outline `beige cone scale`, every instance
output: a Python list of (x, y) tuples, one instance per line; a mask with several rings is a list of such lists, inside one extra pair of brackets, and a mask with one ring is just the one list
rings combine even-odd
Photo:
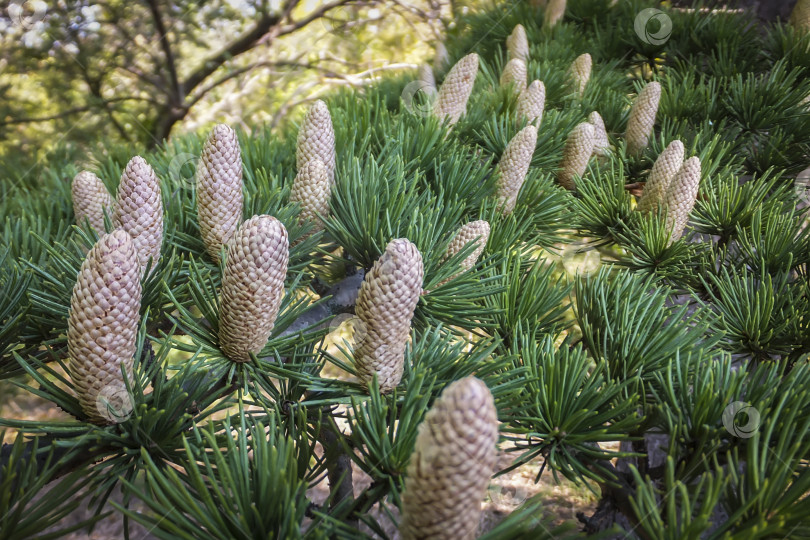
[(594, 111), (588, 116), (588, 121), (594, 128), (594, 144), (593, 153), (598, 156), (604, 157), (609, 154), (610, 145), (603, 119), (599, 113)]
[(201, 236), (209, 254), (215, 261), (219, 262), (221, 246), (226, 245), (238, 228), (242, 221), (243, 201), (242, 163), (238, 139), (235, 131), (226, 125), (220, 124), (213, 129), (205, 144), (196, 172), (198, 218)]
[(798, 0), (793, 9), (789, 18), (789, 22), (795, 30), (805, 32), (810, 31), (810, 0)]
[(461, 271), (455, 274), (449, 278), (439, 283), (439, 287), (473, 268), (486, 246), (490, 233), (490, 224), (485, 220), (477, 220), (464, 225), (458, 230), (448, 246), (442, 260), (446, 260), (457, 254), (470, 242), (475, 242), (475, 249), (460, 263)]
[(450, 61), (448, 52), (443, 42), (438, 42), (435, 48), (434, 63), (434, 68), (435, 72), (441, 74), (447, 67)]
[(404, 540), (436, 539), (470, 540), (476, 537), (481, 515), (481, 506), (497, 462), (498, 418), (492, 394), (484, 383), (471, 375), (447, 386), (427, 413), (419, 427), (415, 444), (407, 470), (402, 500), (402, 516), (400, 531)]
[(654, 81), (647, 84), (637, 96), (630, 113), (626, 131), (627, 151), (629, 155), (638, 156), (648, 145), (649, 138), (652, 134), (661, 94), (661, 84)]
[(572, 63), (569, 69), (568, 75), (571, 86), (576, 93), (581, 97), (584, 93), (586, 87), (591, 75), (592, 65), (592, 59), (590, 54), (586, 53), (577, 57)]
[(542, 81), (535, 80), (522, 91), (518, 99), (517, 110), (517, 115), (519, 120), (525, 119), (529, 123), (539, 127), (543, 116), (545, 100), (545, 88)]
[(120, 227), (130, 235), (137, 250), (142, 274), (145, 272), (148, 262), (152, 259), (150, 272), (156, 268), (160, 257), (164, 230), (163, 211), (160, 183), (151, 166), (139, 155), (129, 161), (122, 175), (117, 194), (112, 222), (116, 227)]
[(401, 381), (404, 363), (404, 354), (410, 331), (411, 321), (422, 291), (424, 273), (422, 257), (415, 245), (406, 239), (393, 239), (386, 247), (385, 251), (366, 275), (360, 289), (356, 305), (356, 314), (362, 325), (354, 353), (355, 369), (360, 380), (364, 383), (371, 382), (376, 373), (380, 391), (384, 393), (392, 391)]
[(298, 133), (296, 155), (296, 170), (301, 170), (305, 164), (315, 158), (320, 159), (326, 167), (329, 175), (330, 182), (334, 183), (335, 168), (336, 164), (335, 136), (331, 116), (327, 106), (322, 100), (317, 100), (312, 106), (303, 121)]
[(527, 79), (527, 70), (526, 65), (523, 60), (515, 58), (509, 61), (504, 68), (500, 80), (500, 86), (504, 88), (511, 85), (514, 92), (519, 94), (526, 87)]
[(436, 90), (436, 85), (435, 78), (432, 68), (427, 64), (421, 64), (418, 71), (418, 80), (420, 84), (419, 88), (427, 90)]
[(282, 223), (274, 217), (260, 214), (244, 222), (234, 235), (229, 243), (220, 296), (219, 331), (220, 348), (234, 362), (249, 362), (250, 353), (258, 354), (267, 343), (279, 311), (284, 293), (284, 284), (289, 258), (289, 244), (287, 231)]
[(677, 241), (681, 238), (689, 217), (697, 198), (701, 173), (701, 164), (698, 157), (691, 157), (685, 161), (678, 172), (672, 180), (667, 190), (665, 202), (666, 209), (667, 227), (672, 233), (670, 243)]
[(313, 223), (312, 233), (321, 231), (325, 227), (320, 216), (326, 217), (329, 213), (329, 205), (331, 194), (331, 186), (326, 168), (322, 161), (316, 158), (306, 164), (303, 169), (299, 170), (292, 187), (290, 195), (290, 202), (301, 204), (301, 212), (298, 218), (299, 223)]
[(653, 165), (641, 196), (638, 201), (636, 209), (641, 212), (656, 212), (659, 205), (663, 204), (671, 181), (681, 168), (684, 158), (684, 144), (679, 140), (673, 140), (659, 156)]
[(83, 226), (86, 220), (98, 233), (105, 233), (104, 218), (105, 213), (112, 219), (114, 202), (112, 197), (101, 180), (94, 173), (87, 171), (82, 171), (74, 177), (71, 188), (74, 213), (77, 225)]
[(140, 267), (136, 248), (131, 237), (124, 230), (118, 229), (110, 233), (103, 235), (88, 253), (79, 271), (77, 281), (72, 290), (67, 335), (70, 375), (75, 386), (82, 409), (92, 423), (102, 425), (122, 422), (131, 408), (131, 404), (117, 414), (104, 400), (112, 395), (126, 393), (122, 372), (122, 365), (129, 377), (132, 371), (140, 315), (141, 299)]
[(563, 152), (563, 156), (557, 176), (558, 180), (563, 187), (569, 190), (576, 190), (576, 178), (584, 174), (593, 151), (595, 138), (593, 125), (587, 122), (584, 122), (577, 125), (568, 136), (566, 142)]
[(467, 102), (472, 91), (478, 70), (479, 58), (476, 53), (471, 53), (458, 61), (446, 76), (441, 86), (433, 108), (434, 115), (441, 120), (449, 119), (450, 125), (455, 124), (466, 111)]
[(548, 0), (545, 7), (544, 22), (544, 27), (553, 28), (564, 16), (566, 9), (566, 0)]
[(518, 23), (506, 40), (507, 54), (507, 60), (519, 59), (528, 65), (529, 57), (529, 45), (527, 36), (524, 26)]
[(511, 213), (516, 205), (517, 197), (527, 174), (535, 148), (537, 137), (537, 129), (533, 126), (527, 126), (511, 139), (502, 155), (495, 172), (497, 178), (496, 189), (496, 196), (499, 202), (499, 206), (504, 213)]

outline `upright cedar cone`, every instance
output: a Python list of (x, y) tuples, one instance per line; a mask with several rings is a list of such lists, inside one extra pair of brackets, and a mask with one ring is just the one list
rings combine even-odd
[(533, 126), (527, 126), (518, 133), (507, 145), (498, 164), (495, 173), (497, 177), (496, 192), (501, 210), (505, 213), (511, 213), (515, 207), (518, 194), (527, 174), (535, 148), (537, 137), (537, 129)]
[(212, 258), (219, 263), (221, 246), (226, 245), (239, 226), (242, 220), (243, 197), (242, 186), (242, 164), (238, 140), (235, 131), (221, 123), (214, 128), (205, 144), (196, 172), (198, 217), (201, 235), (207, 251)]
[(234, 362), (249, 362), (251, 352), (258, 354), (267, 342), (274, 325), (284, 293), (284, 280), (286, 275), (289, 256), (289, 245), (287, 232), (283, 224), (274, 217), (260, 214), (244, 222), (229, 242), (220, 298), (219, 335), (221, 350)]
[(476, 53), (471, 53), (458, 61), (447, 75), (440, 89), (433, 108), (434, 115), (441, 120), (448, 119), (450, 124), (455, 124), (466, 111), (466, 105), (472, 90), (478, 70), (479, 58)]
[(802, 32), (807, 32), (810, 28), (810, 0), (798, 0), (793, 9), (790, 16), (789, 21), (795, 30)]
[(645, 213), (651, 211), (655, 212), (660, 205), (664, 204), (669, 185), (683, 164), (684, 156), (684, 144), (678, 140), (673, 140), (659, 156), (653, 166), (641, 196), (638, 201), (637, 210)]
[(326, 217), (329, 213), (329, 205), (331, 193), (331, 187), (326, 168), (322, 161), (316, 158), (306, 164), (303, 169), (299, 170), (292, 187), (290, 195), (290, 202), (298, 202), (301, 206), (301, 212), (298, 218), (299, 223), (313, 223), (312, 233), (323, 230), (324, 226), (320, 216)]
[(443, 42), (437, 42), (435, 49), (434, 64), (434, 68), (435, 72), (441, 74), (446, 68), (449, 62), (449, 56), (446, 48)]
[(475, 538), (481, 514), (481, 506), (497, 461), (498, 420), (493, 398), (487, 386), (477, 378), (470, 376), (449, 384), (426, 414), (418, 429), (417, 437), (407, 470), (402, 500), (402, 518), (400, 529), (404, 540), (433, 539), (470, 540)]
[(569, 69), (568, 77), (572, 88), (580, 97), (583, 95), (591, 74), (592, 66), (592, 59), (590, 54), (586, 53), (577, 57), (572, 63)]
[(517, 24), (506, 40), (507, 52), (507, 60), (519, 59), (528, 65), (529, 57), (529, 45), (525, 29), (522, 24)]
[(545, 88), (542, 81), (536, 80), (522, 91), (518, 99), (517, 110), (517, 115), (519, 120), (524, 119), (529, 123), (539, 127), (541, 122), (544, 110), (545, 94)]
[(545, 6), (544, 23), (544, 27), (553, 28), (563, 17), (566, 10), (566, 0), (549, 0)]
[(150, 165), (139, 155), (129, 161), (122, 175), (115, 203), (113, 222), (116, 227), (120, 227), (130, 235), (137, 251), (142, 275), (151, 256), (152, 259), (151, 272), (157, 265), (161, 251), (163, 235), (163, 206), (159, 181)]
[(500, 83), (501, 87), (506, 87), (512, 84), (514, 93), (519, 93), (526, 87), (527, 75), (527, 67), (523, 60), (516, 58), (508, 61), (501, 74)]
[(122, 422), (133, 406), (127, 397), (120, 411), (108, 408), (115, 396), (127, 395), (121, 369), (123, 365), (130, 381), (135, 351), (141, 301), (140, 265), (136, 248), (131, 237), (124, 230), (118, 229), (102, 236), (89, 252), (80, 269), (77, 281), (73, 288), (69, 313), (67, 338), (70, 361), (70, 375), (75, 385), (81, 407), (92, 423), (102, 425)]
[(601, 116), (598, 112), (594, 111), (588, 116), (588, 121), (594, 128), (594, 147), (593, 152), (598, 156), (608, 156), (610, 145), (605, 126)]
[(320, 159), (326, 167), (329, 175), (330, 183), (334, 183), (335, 167), (335, 136), (330, 113), (325, 103), (321, 100), (317, 100), (306, 115), (298, 133), (296, 155), (297, 170), (302, 170), (305, 164), (315, 158)]
[(104, 213), (112, 218), (113, 204), (113, 199), (100, 179), (90, 171), (82, 171), (75, 176), (72, 183), (72, 196), (74, 213), (77, 225), (84, 225), (86, 219), (98, 233), (104, 233), (105, 229), (104, 222)]
[(587, 122), (584, 122), (577, 125), (568, 136), (566, 142), (563, 153), (563, 157), (557, 177), (561, 185), (568, 190), (576, 190), (576, 177), (580, 176), (584, 173), (594, 148), (594, 126)]
[(672, 231), (670, 243), (680, 240), (697, 197), (701, 173), (701, 164), (698, 157), (692, 157), (685, 161), (678, 172), (670, 183), (667, 190), (665, 202), (666, 208), (667, 228)]
[(649, 138), (653, 130), (661, 93), (660, 83), (654, 81), (646, 85), (638, 95), (630, 113), (626, 131), (627, 149), (629, 155), (637, 156), (647, 147)]
[(399, 383), (403, 374), (404, 354), (409, 335), (411, 321), (422, 290), (423, 280), (423, 259), (415, 245), (406, 239), (393, 239), (386, 247), (385, 251), (365, 277), (360, 289), (356, 305), (356, 314), (363, 326), (354, 354), (357, 376), (365, 383), (370, 382), (376, 374), (381, 392), (385, 393), (394, 389)]
[(439, 287), (465, 272), (470, 270), (475, 265), (486, 246), (490, 232), (490, 224), (485, 220), (478, 220), (464, 225), (458, 230), (449, 245), (443, 257), (443, 261), (448, 259), (459, 253), (468, 243), (475, 241), (475, 249), (461, 263), (461, 271), (452, 276), (439, 284)]
[(436, 84), (434, 74), (431, 68), (428, 64), (421, 64), (418, 71), (418, 79), (420, 83), (419, 88), (429, 91), (428, 92), (436, 90)]

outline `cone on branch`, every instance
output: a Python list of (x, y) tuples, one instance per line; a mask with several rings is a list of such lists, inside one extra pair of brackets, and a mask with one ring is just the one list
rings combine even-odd
[(508, 37), (506, 41), (507, 53), (507, 60), (520, 59), (526, 64), (528, 64), (529, 58), (529, 45), (527, 35), (525, 29), (522, 24), (517, 24), (514, 28), (512, 32)]
[(418, 72), (418, 80), (420, 84), (419, 88), (427, 90), (435, 90), (436, 88), (435, 76), (431, 68), (428, 64), (420, 64)]
[(805, 32), (810, 31), (810, 0), (798, 0), (791, 11), (789, 22), (796, 31)]
[(497, 178), (496, 191), (500, 209), (507, 214), (512, 212), (516, 204), (518, 194), (523, 184), (531, 162), (537, 139), (537, 129), (530, 125), (521, 130), (507, 145), (496, 168), (495, 174)]
[(580, 98), (583, 96), (584, 92), (591, 75), (592, 65), (592, 59), (590, 54), (586, 53), (577, 57), (572, 63), (568, 72), (568, 78), (572, 88)]
[(424, 274), (422, 256), (414, 244), (404, 238), (392, 240), (386, 247), (385, 251), (366, 275), (360, 288), (356, 305), (356, 314), (362, 324), (360, 336), (354, 352), (355, 369), (360, 380), (367, 385), (376, 375), (381, 393), (390, 392), (400, 383), (404, 364), (404, 353), (410, 332), (410, 324), (422, 290)]
[(321, 160), (316, 158), (306, 164), (297, 174), (290, 193), (290, 202), (299, 203), (301, 207), (301, 212), (298, 217), (298, 223), (313, 223), (310, 235), (325, 229), (321, 216), (326, 217), (329, 213), (329, 206), (331, 194), (331, 185), (329, 181), (327, 169)]
[(649, 212), (655, 212), (659, 206), (664, 204), (669, 185), (683, 164), (684, 156), (684, 144), (679, 140), (673, 140), (659, 156), (652, 167), (642, 193), (637, 204), (637, 210), (644, 213)]
[(601, 157), (609, 155), (610, 145), (603, 119), (599, 113), (594, 111), (588, 116), (588, 121), (594, 128), (594, 146), (593, 150), (594, 154)]
[(478, 70), (479, 58), (476, 53), (471, 53), (459, 60), (453, 67), (447, 75), (441, 86), (433, 108), (434, 115), (440, 120), (449, 119), (450, 125), (455, 124), (466, 111), (467, 102), (472, 91)]
[(498, 419), (493, 397), (486, 385), (477, 378), (470, 376), (449, 384), (430, 408), (419, 428), (414, 448), (407, 470), (402, 500), (402, 516), (400, 531), (404, 540), (435, 538), (466, 540), (475, 538), (481, 515), (481, 506), (497, 462)]
[(544, 21), (544, 27), (553, 28), (564, 16), (566, 9), (566, 0), (548, 0), (545, 6)]
[(258, 354), (267, 343), (279, 311), (284, 293), (284, 284), (289, 258), (289, 245), (287, 232), (283, 224), (274, 217), (260, 214), (244, 222), (236, 232), (229, 243), (220, 296), (219, 329), (220, 348), (234, 362), (246, 362), (250, 360), (250, 353)]
[(454, 279), (463, 273), (468, 271), (474, 267), (478, 259), (485, 248), (490, 234), (490, 224), (485, 220), (477, 220), (463, 225), (456, 233), (449, 245), (443, 257), (443, 261), (449, 259), (460, 252), (468, 243), (475, 242), (475, 249), (460, 263), (461, 271), (438, 284), (440, 286)]
[(316, 158), (320, 159), (326, 167), (329, 175), (330, 183), (334, 183), (335, 170), (336, 164), (335, 136), (331, 116), (327, 106), (322, 100), (317, 100), (312, 106), (306, 115), (298, 132), (296, 154), (296, 166), (298, 170), (302, 170), (306, 163)]
[(569, 190), (576, 190), (576, 178), (583, 175), (586, 169), (594, 148), (594, 126), (587, 122), (584, 122), (577, 125), (568, 136), (566, 142), (563, 152), (563, 158), (557, 176), (558, 180), (563, 187)]
[(105, 233), (104, 217), (105, 213), (111, 218), (114, 204), (112, 197), (103, 183), (94, 173), (87, 171), (82, 171), (75, 176), (71, 186), (73, 206), (76, 224), (82, 226), (87, 221), (99, 233)]
[(132, 402), (127, 392), (122, 373), (122, 365), (129, 381), (133, 383), (132, 372), (140, 316), (141, 298), (140, 267), (137, 250), (131, 236), (120, 228), (101, 237), (88, 253), (80, 268), (77, 281), (72, 290), (67, 335), (70, 375), (75, 386), (82, 409), (92, 423), (99, 425), (119, 423), (125, 420), (132, 408)]
[(150, 273), (156, 268), (161, 252), (164, 228), (163, 217), (163, 206), (159, 181), (151, 166), (138, 155), (129, 161), (122, 175), (117, 194), (113, 216), (113, 225), (120, 227), (130, 235), (138, 253), (142, 276), (145, 271), (150, 259), (152, 260)]
[(535, 80), (523, 90), (518, 98), (517, 111), (518, 120), (524, 120), (538, 128), (543, 117), (545, 98), (545, 88), (542, 81)]
[(220, 124), (213, 129), (205, 144), (196, 172), (198, 218), (201, 236), (209, 254), (215, 261), (219, 262), (221, 246), (226, 245), (242, 222), (243, 200), (242, 164), (239, 144), (235, 131), (226, 125)]
[(447, 67), (449, 63), (449, 55), (445, 46), (443, 42), (439, 41), (436, 45), (435, 49), (434, 62), (434, 68), (435, 72), (441, 74)]
[(661, 84), (654, 81), (647, 84), (638, 95), (630, 112), (626, 131), (627, 149), (628, 155), (639, 156), (648, 145), (649, 138), (652, 134), (661, 94)]
[(508, 62), (504, 68), (500, 78), (500, 86), (505, 88), (511, 85), (514, 92), (519, 94), (526, 87), (527, 75), (527, 67), (523, 60), (516, 58), (508, 61)]
[(678, 172), (671, 181), (668, 187), (665, 200), (667, 229), (671, 231), (670, 243), (677, 241), (681, 238), (686, 225), (697, 198), (701, 173), (701, 164), (698, 157), (691, 157), (685, 161)]

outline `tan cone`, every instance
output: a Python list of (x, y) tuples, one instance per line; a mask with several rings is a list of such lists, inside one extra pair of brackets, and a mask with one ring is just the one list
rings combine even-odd
[(693, 157), (686, 160), (669, 185), (665, 199), (667, 223), (668, 230), (672, 231), (671, 242), (675, 242), (681, 238), (689, 217), (697, 198), (701, 173), (701, 164), (698, 157)]
[(467, 102), (472, 91), (478, 70), (479, 58), (476, 53), (471, 53), (458, 61), (447, 75), (440, 89), (433, 108), (434, 115), (441, 120), (448, 119), (450, 124), (455, 124), (466, 111)]
[(220, 348), (234, 362), (245, 362), (250, 360), (250, 353), (258, 354), (264, 347), (271, 333), (280, 308), (284, 292), (284, 284), (289, 258), (289, 245), (287, 232), (283, 224), (274, 217), (260, 214), (244, 222), (229, 242), (220, 298), (219, 329)]
[(810, 30), (810, 0), (798, 0), (793, 9), (789, 18), (789, 22), (795, 30), (802, 32), (806, 32)]
[(312, 223), (313, 227), (310, 232), (314, 233), (323, 230), (324, 226), (321, 216), (326, 217), (329, 213), (329, 205), (331, 194), (331, 187), (325, 165), (318, 159), (314, 159), (306, 164), (298, 173), (293, 184), (290, 195), (290, 202), (301, 204), (301, 212), (298, 218), (299, 223)]
[(441, 74), (445, 70), (449, 64), (450, 59), (449, 58), (448, 52), (443, 42), (438, 42), (435, 48), (434, 63), (434, 69), (437, 73)]
[(603, 119), (599, 113), (594, 111), (588, 116), (588, 121), (594, 128), (594, 147), (593, 151), (595, 155), (603, 157), (607, 156), (609, 153), (610, 145)]
[(537, 139), (537, 129), (533, 126), (527, 126), (518, 133), (507, 145), (502, 155), (495, 172), (497, 178), (496, 191), (496, 196), (499, 202), (499, 206), (504, 213), (511, 213), (516, 205), (517, 197), (522, 186), (529, 168)]
[(459, 253), (468, 243), (475, 242), (475, 249), (460, 263), (461, 271), (455, 274), (449, 278), (439, 283), (439, 287), (473, 268), (486, 246), (490, 232), (490, 224), (485, 220), (478, 220), (464, 225), (458, 230), (449, 245), (442, 259), (444, 261)]
[(576, 93), (581, 97), (584, 93), (586, 87), (591, 75), (592, 65), (592, 59), (590, 54), (586, 53), (577, 57), (570, 66), (568, 75), (571, 86)]
[(544, 27), (549, 28), (553, 28), (564, 16), (566, 9), (566, 0), (548, 0), (548, 1), (545, 7), (544, 22)]
[(436, 90), (436, 84), (434, 74), (431, 68), (428, 64), (421, 64), (418, 71), (418, 80), (420, 84), (419, 88), (430, 91), (431, 90)]
[(518, 23), (506, 40), (507, 52), (507, 60), (519, 59), (528, 65), (529, 57), (529, 45), (527, 36), (524, 26)]
[(641, 196), (638, 201), (637, 210), (641, 212), (655, 212), (659, 206), (664, 203), (668, 188), (670, 183), (682, 166), (684, 158), (684, 144), (679, 140), (673, 140), (658, 157), (651, 170)]
[(82, 409), (92, 423), (100, 425), (119, 423), (125, 420), (132, 408), (131, 398), (127, 392), (122, 373), (123, 365), (130, 383), (134, 383), (132, 376), (133, 357), (135, 353), (141, 301), (140, 267), (136, 248), (130, 236), (124, 230), (118, 229), (102, 236), (89, 252), (81, 267), (72, 292), (67, 335), (70, 375), (75, 386)]
[(638, 156), (648, 145), (649, 138), (652, 134), (661, 94), (661, 84), (654, 81), (646, 85), (638, 95), (630, 113), (626, 131), (627, 151), (629, 155)]
[(587, 122), (584, 122), (577, 125), (568, 136), (563, 152), (563, 157), (557, 177), (561, 185), (568, 190), (576, 190), (576, 178), (583, 175), (587, 167), (590, 158), (593, 153), (594, 143), (594, 126)]
[(400, 531), (404, 540), (436, 539), (471, 540), (476, 537), (481, 515), (481, 506), (497, 462), (498, 419), (493, 397), (486, 385), (471, 375), (448, 385), (427, 413), (419, 428), (414, 448), (407, 470), (402, 500), (402, 516)]
[(317, 100), (306, 115), (298, 133), (296, 155), (296, 166), (298, 170), (302, 170), (305, 164), (315, 158), (320, 159), (326, 167), (329, 175), (330, 182), (334, 183), (335, 168), (336, 164), (335, 136), (331, 116), (327, 106), (322, 100)]
[(391, 392), (399, 383), (403, 374), (404, 354), (410, 331), (410, 324), (422, 290), (424, 271), (422, 257), (415, 245), (406, 239), (393, 239), (386, 247), (385, 251), (366, 275), (360, 289), (356, 305), (356, 314), (362, 324), (354, 354), (355, 366), (359, 379), (366, 384), (376, 375), (381, 393)]
[(545, 88), (542, 81), (536, 80), (524, 89), (521, 93), (518, 99), (517, 110), (517, 116), (519, 120), (525, 119), (528, 123), (532, 124), (536, 127), (539, 127), (543, 117), (545, 98)]
[(142, 275), (151, 256), (152, 261), (150, 273), (156, 268), (160, 257), (164, 230), (162, 201), (160, 183), (151, 166), (139, 155), (129, 161), (122, 175), (117, 194), (113, 218), (113, 225), (120, 227), (130, 235), (138, 253)]
[(82, 171), (75, 176), (72, 183), (72, 197), (74, 213), (77, 225), (83, 226), (86, 220), (99, 233), (105, 233), (104, 218), (105, 213), (112, 219), (113, 205), (113, 199), (101, 180), (94, 173), (87, 171)]
[(226, 125), (220, 124), (213, 129), (205, 144), (196, 172), (198, 217), (201, 236), (209, 254), (215, 261), (219, 262), (221, 247), (227, 244), (241, 223), (243, 207), (242, 166), (239, 144), (235, 131)]
[(527, 70), (526, 65), (523, 60), (515, 58), (509, 61), (504, 68), (500, 80), (500, 86), (504, 88), (511, 85), (514, 92), (519, 94), (526, 87), (527, 77)]

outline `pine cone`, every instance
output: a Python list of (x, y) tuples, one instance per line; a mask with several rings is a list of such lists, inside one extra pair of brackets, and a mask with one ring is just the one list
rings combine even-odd
[(520, 59), (526, 64), (528, 64), (529, 58), (529, 45), (525, 29), (521, 24), (517, 24), (506, 40), (507, 52), (507, 60)]
[(586, 53), (577, 57), (570, 66), (568, 76), (572, 87), (581, 98), (583, 95), (591, 74), (592, 66), (592, 59), (590, 54)]
[(130, 383), (140, 315), (141, 299), (140, 267), (137, 250), (131, 237), (124, 230), (118, 229), (102, 236), (89, 252), (80, 269), (77, 281), (73, 288), (69, 315), (67, 340), (70, 359), (70, 376), (74, 383), (82, 409), (92, 423), (102, 425), (123, 422), (132, 410), (132, 402), (126, 390), (121, 370), (123, 364)]
[(504, 213), (511, 213), (515, 207), (518, 194), (527, 174), (535, 148), (537, 137), (537, 129), (533, 126), (527, 126), (518, 133), (507, 145), (499, 162), (495, 173), (498, 179), (496, 186), (496, 195), (499, 201), (499, 206)]
[(215, 261), (219, 262), (221, 246), (226, 245), (239, 226), (242, 220), (243, 197), (242, 186), (242, 165), (238, 140), (235, 131), (221, 123), (214, 128), (205, 144), (196, 172), (198, 217), (201, 235), (208, 253)]
[(795, 30), (802, 32), (807, 32), (810, 28), (810, 0), (798, 0), (793, 9), (789, 18), (789, 22)]
[(321, 100), (317, 100), (306, 115), (298, 133), (296, 155), (297, 169), (301, 170), (307, 162), (315, 158), (320, 159), (326, 167), (329, 175), (330, 183), (334, 185), (335, 167), (335, 137), (331, 117), (326, 104)]
[(472, 269), (475, 265), (486, 246), (490, 232), (490, 226), (488, 222), (484, 220), (478, 220), (464, 225), (459, 229), (450, 243), (443, 257), (443, 261), (452, 257), (458, 253), (469, 243), (475, 241), (476, 246), (472, 253), (461, 262), (461, 271), (438, 284), (440, 286), (450, 281), (463, 273)]
[(682, 142), (678, 140), (673, 140), (659, 156), (653, 166), (641, 196), (638, 201), (637, 210), (645, 213), (651, 211), (655, 212), (660, 204), (663, 204), (671, 181), (683, 165), (684, 155), (684, 147)]
[(593, 152), (598, 156), (608, 156), (610, 145), (605, 126), (601, 116), (598, 112), (594, 111), (588, 116), (588, 121), (594, 128), (594, 148)]
[(672, 231), (670, 243), (680, 240), (697, 197), (701, 173), (701, 164), (698, 157), (691, 157), (685, 161), (678, 172), (672, 180), (668, 188), (665, 201), (667, 213), (667, 228)]
[(587, 122), (584, 122), (577, 125), (568, 136), (566, 142), (563, 153), (563, 157), (557, 177), (561, 185), (565, 188), (571, 190), (576, 190), (576, 177), (584, 174), (593, 151), (595, 135), (593, 125)]
[(414, 449), (409, 462), (402, 499), (402, 518), (400, 530), (404, 540), (439, 538), (458, 540), (470, 540), (475, 538), (481, 514), (481, 506), (497, 462), (498, 418), (492, 395), (486, 385), (477, 378), (470, 376), (454, 382), (447, 386), (428, 412), (419, 427)]
[(112, 218), (113, 202), (112, 197), (100, 179), (90, 171), (82, 171), (75, 176), (72, 183), (72, 196), (74, 212), (77, 225), (84, 225), (86, 219), (98, 233), (105, 233), (104, 218), (105, 211)]
[(284, 295), (284, 280), (286, 275), (289, 256), (289, 245), (287, 232), (283, 224), (274, 217), (260, 214), (244, 222), (229, 242), (220, 298), (219, 329), (220, 346), (225, 355), (235, 362), (246, 362), (250, 360), (250, 353), (258, 354), (266, 344), (271, 333)]
[(426, 64), (421, 64), (418, 71), (418, 79), (420, 83), (419, 89), (420, 88), (428, 91), (432, 90), (436, 90), (436, 84), (434, 74), (430, 66)]
[(331, 188), (326, 167), (320, 159), (316, 158), (306, 164), (303, 169), (299, 170), (292, 187), (290, 194), (290, 202), (298, 202), (301, 206), (301, 212), (298, 218), (299, 223), (313, 222), (312, 233), (323, 230), (324, 226), (320, 216), (326, 217), (329, 213), (329, 205), (331, 193)]
[(142, 276), (145, 271), (150, 258), (152, 259), (150, 274), (156, 267), (160, 257), (164, 230), (163, 219), (163, 207), (159, 180), (150, 165), (139, 155), (131, 159), (123, 172), (119, 186), (114, 209), (113, 222), (116, 227), (120, 227), (130, 235), (138, 253)]
[(435, 49), (434, 62), (434, 68), (435, 72), (441, 74), (446, 68), (449, 63), (449, 57), (448, 52), (443, 42), (437, 42)]
[(381, 392), (385, 393), (394, 389), (399, 383), (403, 374), (404, 354), (410, 331), (410, 324), (422, 290), (423, 280), (423, 266), (422, 257), (415, 245), (406, 239), (394, 239), (386, 246), (386, 250), (366, 275), (360, 289), (356, 305), (356, 315), (363, 324), (361, 336), (355, 350), (355, 366), (359, 379), (365, 383), (370, 382), (376, 374)]
[(522, 90), (526, 88), (527, 74), (526, 64), (521, 60), (516, 58), (509, 61), (504, 68), (500, 80), (500, 87), (506, 87), (513, 84), (513, 91), (519, 94)]
[(566, 9), (566, 0), (549, 0), (547, 3), (544, 16), (544, 27), (553, 28), (564, 16)]
[(476, 53), (471, 53), (457, 62), (447, 75), (440, 89), (433, 108), (434, 115), (441, 120), (448, 118), (451, 125), (456, 123), (466, 111), (467, 102), (472, 91), (478, 70), (479, 58)]
[(521, 93), (518, 99), (517, 114), (519, 120), (525, 118), (527, 122), (537, 127), (540, 125), (544, 111), (545, 93), (545, 88), (543, 83), (539, 80), (535, 80), (526, 88)]
[(630, 155), (637, 156), (647, 147), (649, 138), (653, 130), (661, 93), (661, 84), (654, 81), (646, 85), (638, 95), (630, 113), (626, 131), (627, 151)]

